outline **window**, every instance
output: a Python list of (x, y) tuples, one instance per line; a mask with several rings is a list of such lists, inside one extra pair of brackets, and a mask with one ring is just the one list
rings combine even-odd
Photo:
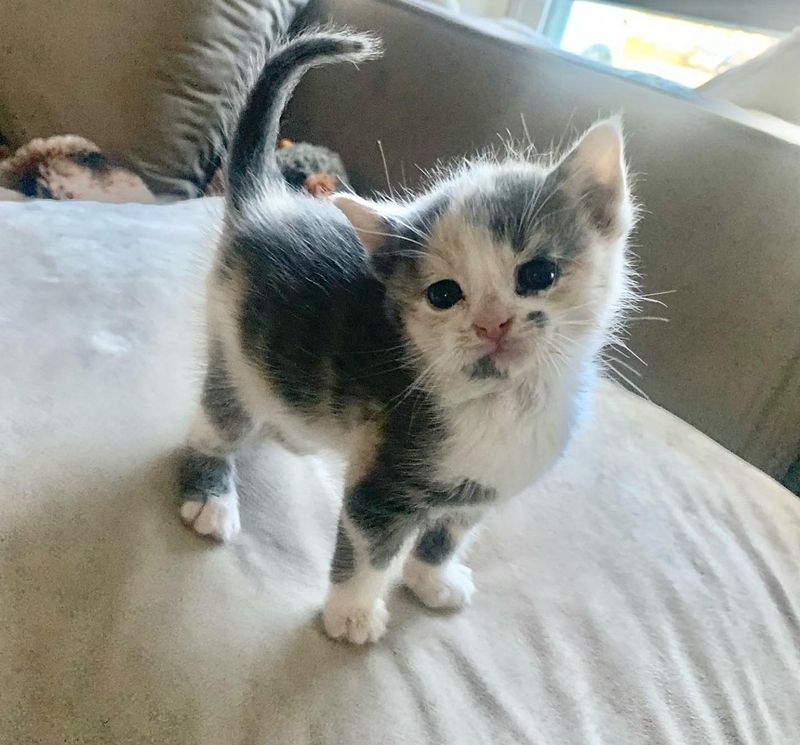
[(428, 0), (455, 12), (489, 20), (485, 22), (499, 24), (602, 64), (655, 76), (692, 88), (700, 86), (722, 72), (757, 57), (772, 46), (795, 25), (800, 25), (800, 0), (641, 0), (616, 0), (609, 2), (598, 0)]
[[(743, 63), (763, 53), (780, 38), (777, 34), (675, 16), (641, 9), (585, 0), (566, 3), (569, 12), (560, 16), (550, 15), (544, 19), (543, 31), (547, 37), (566, 51), (622, 69), (634, 70), (668, 79), (689, 87), (697, 87), (729, 68)], [(552, 3), (550, 13), (557, 12), (557, 3)]]

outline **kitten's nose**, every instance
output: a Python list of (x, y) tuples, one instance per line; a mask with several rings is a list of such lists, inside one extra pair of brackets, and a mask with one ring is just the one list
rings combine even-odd
[(506, 335), (512, 324), (512, 320), (509, 316), (504, 320), (500, 317), (490, 318), (476, 318), (473, 324), (473, 327), (477, 336), (481, 338), (496, 342), (500, 340)]

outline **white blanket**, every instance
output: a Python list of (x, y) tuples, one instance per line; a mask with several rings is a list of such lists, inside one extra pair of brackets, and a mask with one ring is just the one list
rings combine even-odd
[(336, 479), (324, 459), (292, 456), (275, 446), (253, 450), (241, 463), (244, 533), (232, 546), (211, 545), (185, 530), (177, 519), (172, 453), (184, 436), (197, 392), (201, 287), (219, 203), (205, 200), (164, 206), (34, 202), (0, 207), (0, 743), (240, 745), (463, 744), (708, 744), (798, 745), (800, 729), (800, 500), (668, 413), (607, 384), (602, 387), (591, 422), (547, 481), (492, 516), (470, 557), (479, 591), (472, 606), (456, 616), (428, 612), (400, 587), (390, 595), (391, 628), (384, 642), (365, 650), (328, 641), (318, 621), (335, 530)]

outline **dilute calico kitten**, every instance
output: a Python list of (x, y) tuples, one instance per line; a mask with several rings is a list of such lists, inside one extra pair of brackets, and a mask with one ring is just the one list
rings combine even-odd
[(347, 458), (348, 466), (323, 621), (328, 635), (360, 644), (382, 636), (388, 619), (383, 597), (391, 561), (413, 541), (403, 572), (405, 582), (428, 607), (457, 608), (469, 602), (474, 590), (471, 571), (459, 561), (459, 549), (483, 513), (499, 500), (520, 492), (544, 473), (562, 453), (591, 389), (601, 349), (615, 327), (629, 291), (625, 244), (634, 215), (627, 183), (619, 121), (597, 123), (559, 162), (532, 162), (522, 157), (468, 164), (444, 177), (418, 198), (402, 202), (370, 202), (345, 193), (323, 201), (290, 189), (281, 178), (273, 156), (280, 114), (294, 86), (309, 67), (339, 60), (360, 61), (377, 55), (377, 43), (367, 36), (321, 31), (296, 37), (269, 58), (245, 105), (228, 154), (226, 222), (208, 287), (209, 359), (202, 404), (181, 463), (182, 518), (199, 533), (227, 541), (240, 530), (234, 464), (237, 446), (252, 432), (264, 433), (297, 450), (336, 448)]

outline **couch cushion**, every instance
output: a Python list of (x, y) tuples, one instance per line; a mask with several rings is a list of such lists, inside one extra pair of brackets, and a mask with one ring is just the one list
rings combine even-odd
[(4, 33), (0, 71), (0, 130), (17, 145), (39, 135), (78, 134), (93, 140), (104, 149), (139, 166), (155, 191), (194, 195), (199, 194), (213, 169), (220, 144), (219, 126), (224, 118), (225, 104), (249, 63), (259, 58), (267, 43), (286, 30), (306, 0), (176, 0), (166, 3), (155, 0), (122, 0), (112, 3), (95, 0), (66, 0), (56, 3), (45, 0), (28, 0), (3, 7), (3, 27), (14, 32)]
[(0, 741), (10, 743), (223, 745), (467, 744), (796, 745), (800, 722), (800, 500), (675, 417), (610, 385), (602, 386), (591, 421), (557, 469), (533, 490), (497, 510), (479, 536), (470, 559), (479, 591), (471, 607), (457, 615), (428, 612), (401, 589), (390, 594), (391, 627), (385, 639), (373, 649), (355, 649), (326, 639), (318, 620), (335, 533), (339, 481), (332, 463), (318, 456), (296, 457), (276, 446), (256, 447), (239, 459), (244, 533), (229, 546), (210, 545), (182, 527), (178, 519), (173, 453), (184, 437), (198, 393), (202, 282), (220, 213), (218, 200), (194, 200), (167, 206), (42, 202), (0, 205), (0, 350)]

